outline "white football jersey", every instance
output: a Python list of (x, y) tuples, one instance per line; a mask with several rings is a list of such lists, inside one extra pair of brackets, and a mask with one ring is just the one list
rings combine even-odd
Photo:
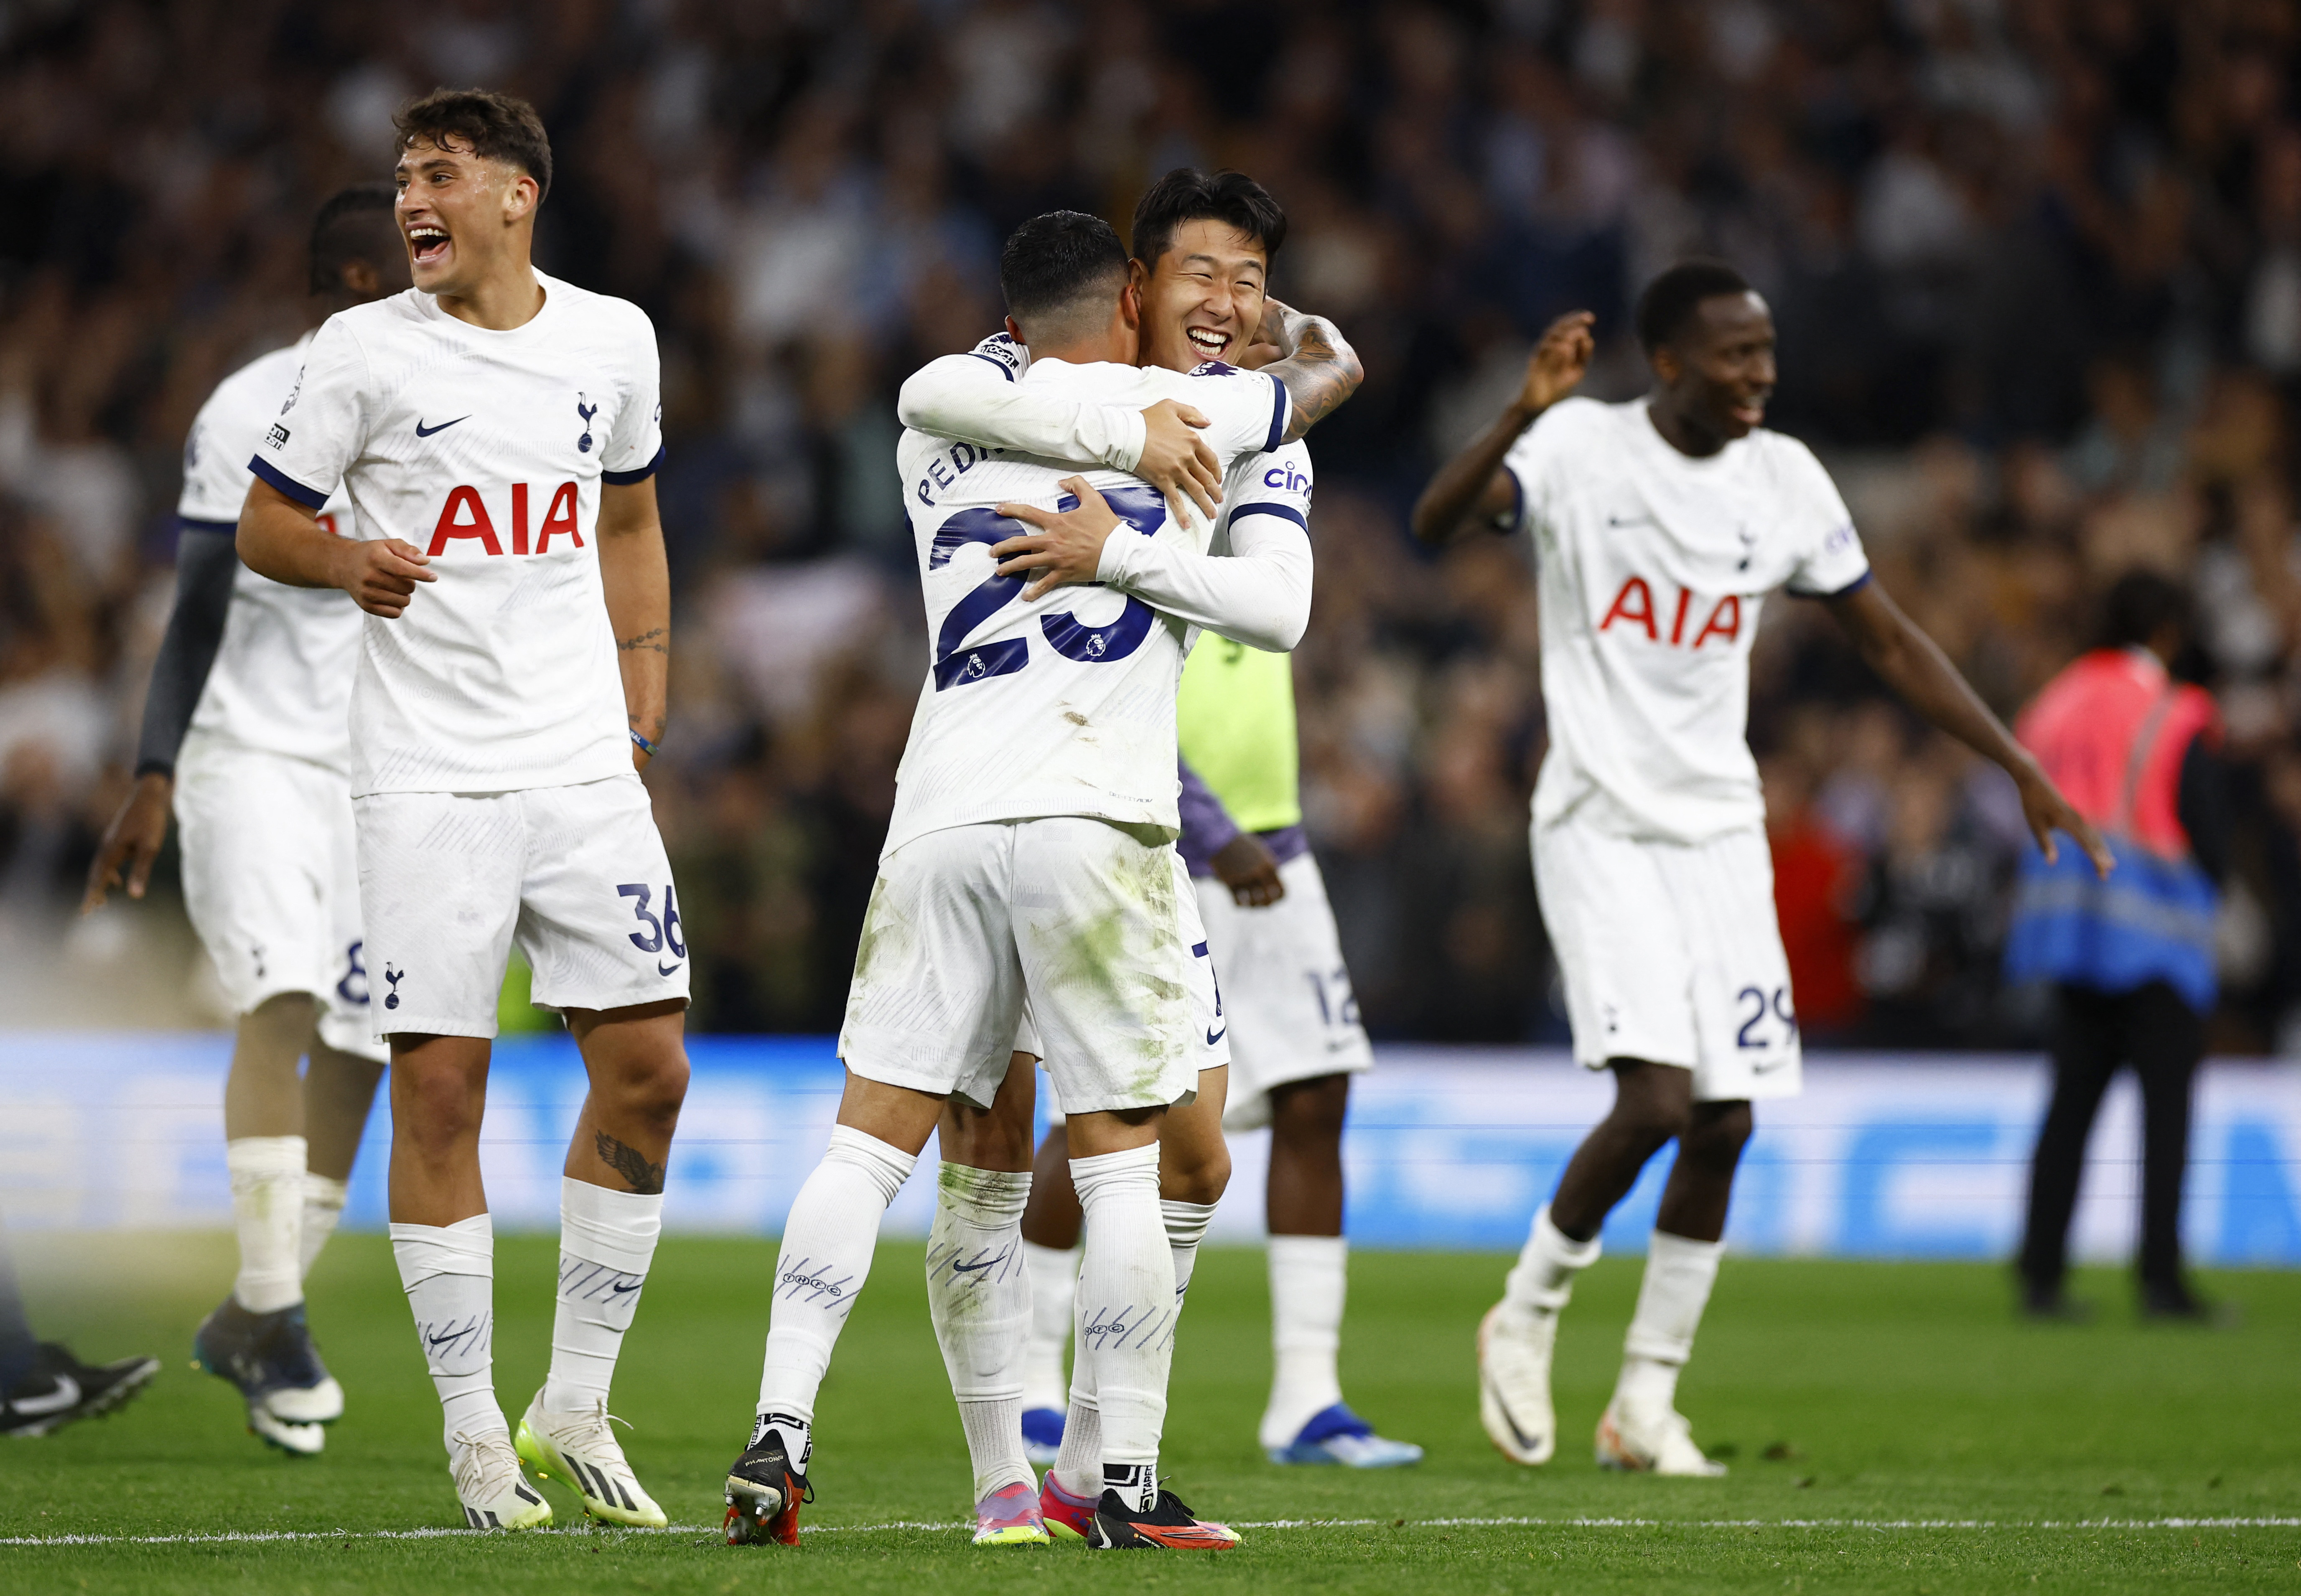
[(1299, 439), (1270, 451), (1262, 451), (1239, 460), (1226, 475), (1213, 547), (1218, 553), (1229, 552), (1231, 529), (1234, 522), (1254, 515), (1272, 515), (1308, 531), (1308, 518), (1314, 485), (1310, 455), (1306, 442)]
[[(347, 709), (357, 655), (361, 613), (347, 595), (337, 589), (296, 588), (272, 581), (238, 565), (222, 636), (190, 727), (231, 745), (309, 761), (346, 774), (350, 764)], [(222, 380), (198, 412), (186, 441), (179, 517), (199, 535), (233, 536), (252, 475), (247, 464), (291, 389), (311, 334), (293, 345), (261, 356)], [(347, 500), (339, 493), (321, 505), (320, 523), (347, 539), (358, 536)]]
[(399, 619), (365, 616), (350, 713), (354, 796), (389, 791), (500, 791), (590, 781), (632, 769), (626, 709), (594, 542), (603, 483), (636, 483), (655, 471), (661, 455), (658, 358), (652, 324), (638, 307), (537, 273), (548, 300), (535, 318), (510, 331), (477, 328), (444, 313), (431, 297), (414, 289), (336, 314), (313, 339), (295, 389), (255, 452), (252, 468), (281, 492), (317, 507), (341, 487), (365, 537), (400, 539), (430, 554), (436, 581), (419, 585)]
[(1746, 740), (1749, 661), (1763, 596), (1779, 586), (1801, 596), (1832, 597), (1860, 587), (1870, 565), (1844, 502), (1812, 451), (1793, 438), (1761, 429), (1701, 460), (1680, 453), (1656, 431), (1643, 399), (1616, 405), (1572, 397), (1546, 411), (1512, 447), (1504, 464), (1519, 496), (1513, 522), (1532, 531), (1538, 562), (1543, 686), (1550, 742), (1533, 799), (1538, 826), (1572, 819), (1619, 835), (1694, 843), (1764, 821), (1759, 778)]
[[(1084, 475), (1128, 522), (1114, 537), (1152, 536), (1206, 554), (1213, 529), (1194, 514), (1177, 523), (1159, 492), (1126, 473), (1025, 456), (907, 430), (898, 457), (918, 552), (933, 659), (902, 762), (885, 853), (928, 831), (975, 823), (1076, 815), (1156, 829), (1170, 839), (1178, 831), (1175, 706), (1188, 628), (1130, 595), (1100, 587), (1057, 587), (1033, 603), (1020, 600), (1025, 580), (996, 576), (990, 547), (1032, 530), (992, 510), (1002, 501), (1067, 508), (1059, 480)], [(1020, 381), (1138, 410), (1171, 397), (1196, 406), (1213, 422), (1203, 436), (1226, 472), (1242, 456), (1278, 447), (1291, 414), (1285, 389), (1270, 377), (1211, 363), (1191, 374), (1041, 357)]]

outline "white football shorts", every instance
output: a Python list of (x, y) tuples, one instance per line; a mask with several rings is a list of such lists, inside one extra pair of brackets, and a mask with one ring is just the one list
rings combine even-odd
[(480, 794), (391, 791), (356, 798), (361, 890), (366, 909), (372, 1021), (380, 1032), (493, 1037), (509, 948), (515, 942), (533, 970), (531, 999), (540, 1007), (607, 1010), (689, 997), (688, 953), (670, 869), (644, 784), (634, 771), (581, 784)]
[[(1169, 844), (1098, 819), (1060, 816), (950, 827), (910, 840), (883, 862), (861, 938), (838, 1052), (848, 1069), (864, 1078), (989, 1106), (1022, 1040), (1044, 1049), (1058, 1101), (1075, 1112), (1173, 1105), (1192, 1099), (1204, 1045), (1191, 1000), (1194, 914), (1178, 856)], [(1036, 1036), (1022, 1032), (1026, 997)]]
[(1776, 917), (1770, 852), (1761, 830), (1737, 831), (1696, 845), (1627, 839), (1569, 822), (1533, 830), (1535, 882), (1544, 923), (1560, 969), (1577, 1062), (1594, 1069), (1624, 1057), (1690, 1068), (1697, 1102), (1794, 1097), (1801, 1089), (1802, 1054), (1786, 960)]
[[(1173, 863), (1176, 874), (1178, 904), (1184, 922), (1182, 938), (1192, 952), (1188, 981), (1192, 1034), (1197, 1038), (1195, 1067), (1199, 1071), (1229, 1067), (1233, 1061), (1232, 1043), (1225, 1009), (1225, 993), (1219, 983), (1209, 940), (1185, 864), (1176, 851)], [(1044, 1054), (1027, 997), (1012, 1049), (1044, 1063)], [(1047, 1094), (1050, 1124), (1061, 1124), (1067, 1116), (1050, 1079)]]
[(1230, 1132), (1260, 1128), (1270, 1122), (1269, 1090), (1290, 1082), (1370, 1068), (1373, 1059), (1342, 955), (1335, 923), (1316, 859), (1306, 852), (1279, 866), (1285, 891), (1277, 902), (1262, 907), (1241, 907), (1221, 881), (1199, 877), (1194, 883), (1228, 1023), (1232, 1067), (1223, 1124)]
[(387, 1057), (372, 1027), (348, 776), (305, 760), (244, 748), (195, 731), (183, 740), (174, 778), (173, 807), (180, 832), (182, 886), (188, 915), (236, 1014), (245, 1015), (281, 993), (311, 993), (319, 1000), (320, 1039), (331, 1049), (381, 1061)]

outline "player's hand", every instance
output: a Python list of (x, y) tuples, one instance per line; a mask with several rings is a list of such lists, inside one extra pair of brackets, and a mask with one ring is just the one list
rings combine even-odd
[(1278, 901), (1285, 893), (1277, 862), (1270, 849), (1253, 833), (1242, 831), (1212, 856), (1210, 862), (1217, 878), (1232, 891), (1235, 903), (1243, 907), (1265, 907)]
[(1214, 521), (1221, 497), (1219, 461), (1198, 433), (1210, 424), (1209, 417), (1195, 408), (1175, 400), (1165, 400), (1144, 410), (1145, 441), (1134, 473), (1161, 491), (1177, 521), (1184, 518), (1184, 499), (1195, 504), (1207, 521)]
[(1274, 297), (1265, 296), (1260, 321), (1249, 344), (1249, 349), (1268, 352), (1261, 364), (1291, 357), (1294, 349), (1294, 340), (1287, 330), (1288, 318), (1293, 314), (1292, 308)]
[(1100, 493), (1081, 476), (1064, 479), (1059, 485), (1079, 501), (1074, 509), (1058, 513), (1026, 505), (1006, 503), (994, 506), (997, 514), (1040, 529), (1038, 532), (1008, 539), (990, 549), (1000, 576), (1035, 576), (1020, 596), (1026, 603), (1059, 586), (1095, 583), (1104, 545), (1121, 522)]
[(105, 830), (90, 865), (81, 909), (84, 915), (105, 906), (109, 890), (123, 885), (130, 898), (143, 899), (152, 869), (163, 843), (170, 813), (172, 779), (152, 772), (140, 777)]
[(2099, 878), (2105, 880), (2115, 866), (2114, 856), (2096, 828), (2085, 819), (2042, 772), (2034, 769), (2016, 778), (2026, 821), (2049, 865), (2058, 861), (2058, 848), (2054, 831), (2065, 832), (2082, 848), (2092, 862)]
[(345, 542), (339, 558), (338, 586), (343, 588), (364, 611), (388, 619), (397, 619), (405, 610), (418, 582), (437, 581), (437, 575), (425, 569), (430, 558), (412, 545), (397, 539)]
[(1518, 405), (1530, 415), (1538, 414), (1569, 395), (1582, 380), (1594, 355), (1594, 313), (1579, 310), (1557, 318), (1544, 332), (1530, 356)]

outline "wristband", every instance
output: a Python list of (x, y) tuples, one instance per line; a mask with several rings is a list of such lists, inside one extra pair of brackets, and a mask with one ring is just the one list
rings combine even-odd
[(629, 733), (632, 743), (644, 752), (651, 758), (659, 756), (659, 746), (649, 740), (636, 730), (632, 730)]

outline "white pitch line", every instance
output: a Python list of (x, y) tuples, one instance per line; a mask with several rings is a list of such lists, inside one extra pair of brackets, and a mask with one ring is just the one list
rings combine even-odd
[[(1261, 1531), (1346, 1527), (1453, 1528), (1457, 1527), (1698, 1529), (1980, 1530), (2117, 1531), (2265, 1528), (2301, 1528), (2301, 1517), (2168, 1517), (2146, 1519), (2038, 1520), (1809, 1518), (1781, 1520), (1577, 1517), (1494, 1517), (1420, 1519), (1336, 1518), (1234, 1522), (1233, 1528)], [(229, 1532), (132, 1536), (85, 1533), (0, 1537), (0, 1546), (33, 1547), (187, 1544), (234, 1544), (361, 1540), (426, 1540), (500, 1536), (506, 1532), (451, 1527), (426, 1527), (402, 1530), (308, 1532)], [(949, 1521), (891, 1521), (871, 1525), (803, 1526), (806, 1533), (870, 1533), (905, 1530), (942, 1533), (966, 1531), (970, 1525)], [(717, 1535), (718, 1525), (673, 1525), (662, 1530), (615, 1529), (598, 1532), (614, 1535)], [(565, 1534), (594, 1533), (580, 1525), (536, 1533)]]

